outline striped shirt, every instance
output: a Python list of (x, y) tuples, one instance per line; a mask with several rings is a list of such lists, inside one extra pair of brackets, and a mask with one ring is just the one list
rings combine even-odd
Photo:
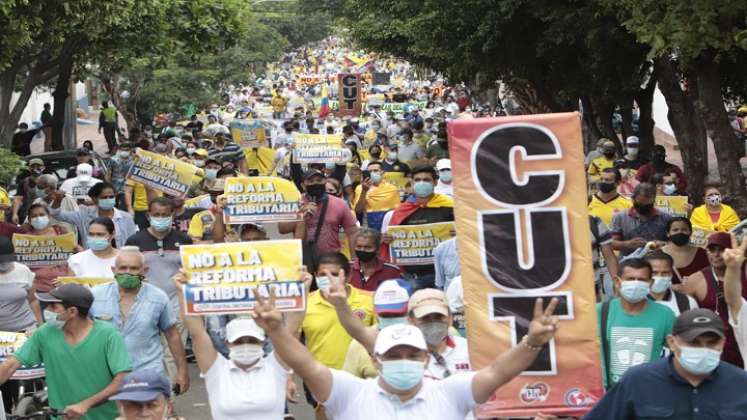
[(211, 147), (208, 151), (209, 158), (217, 160), (221, 162), (227, 161), (235, 163), (245, 159), (244, 151), (240, 146), (235, 143), (226, 143), (222, 149), (218, 149), (216, 146)]

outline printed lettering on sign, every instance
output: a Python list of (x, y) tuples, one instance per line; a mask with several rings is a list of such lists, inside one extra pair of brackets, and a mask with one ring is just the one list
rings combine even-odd
[(361, 74), (355, 73), (340, 73), (338, 76), (338, 89), (339, 91), (338, 96), (339, 108), (338, 113), (341, 115), (357, 115), (361, 114), (362, 104)]
[[(492, 399), (477, 410), (480, 417), (511, 417), (532, 415), (539, 409), (557, 415), (583, 414), (589, 408), (566, 404), (563, 394), (551, 394), (550, 389), (567, 389), (580, 383), (579, 394), (597, 398), (602, 395), (596, 320), (596, 306), (592, 278), (590, 238), (586, 202), (580, 123), (578, 114), (554, 114), (488, 119), (464, 120), (449, 123), (449, 144), (454, 178), (455, 212), (465, 297), (465, 312), (471, 360), (476, 370), (485, 366), (503, 352), (517, 345), (527, 333), (536, 299), (541, 298), (545, 307), (555, 297), (559, 302), (553, 314), (559, 318), (561, 327), (555, 337), (541, 349), (534, 363), (519, 376), (501, 388)], [(535, 378), (536, 382), (526, 383), (527, 376)]]

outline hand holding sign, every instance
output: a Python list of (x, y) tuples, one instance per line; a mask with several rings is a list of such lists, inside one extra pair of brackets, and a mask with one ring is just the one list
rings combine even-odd
[(543, 299), (537, 298), (535, 302), (533, 318), (529, 325), (529, 331), (527, 335), (527, 344), (534, 347), (540, 347), (545, 345), (553, 338), (558, 327), (558, 318), (553, 315), (559, 301), (556, 297), (551, 300), (546, 309), (543, 310)]

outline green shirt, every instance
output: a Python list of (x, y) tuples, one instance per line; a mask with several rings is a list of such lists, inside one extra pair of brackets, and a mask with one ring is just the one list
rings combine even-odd
[[(29, 366), (44, 362), (50, 407), (62, 410), (67, 406), (77, 403), (96, 394), (110, 384), (115, 375), (133, 369), (122, 337), (115, 327), (109, 323), (95, 320), (89, 334), (79, 343), (72, 347), (65, 341), (62, 330), (50, 325), (45, 325), (38, 329), (13, 356), (22, 364)], [(89, 410), (83, 419), (90, 420), (110, 420), (118, 416), (116, 405), (110, 401)]]
[(112, 107), (110, 107), (102, 109), (101, 113), (102, 113), (106, 122), (112, 123), (116, 122), (117, 118), (116, 117), (116, 108)]
[[(635, 315), (631, 315), (624, 311), (620, 302), (620, 298), (615, 298), (610, 302), (607, 323), (607, 338), (610, 355), (609, 373), (607, 372), (606, 355), (602, 353), (602, 370), (605, 388), (609, 388), (617, 383), (626, 371), (633, 366), (659, 359), (662, 355), (662, 351), (666, 337), (671, 332), (675, 319), (673, 311), (667, 307), (648, 300), (645, 310)], [(602, 303), (598, 303), (597, 310), (600, 338), (601, 334)], [(603, 347), (599, 349), (603, 352)]]

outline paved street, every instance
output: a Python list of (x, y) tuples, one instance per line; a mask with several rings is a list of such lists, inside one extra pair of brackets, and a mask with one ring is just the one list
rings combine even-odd
[[(189, 420), (204, 420), (211, 419), (204, 379), (203, 381), (199, 376), (199, 371), (196, 364), (193, 363), (189, 365), (190, 372), (191, 386), (189, 392), (177, 398), (176, 403), (177, 414)], [(299, 404), (291, 405), (291, 411), (297, 420), (314, 420), (314, 415), (313, 410), (305, 403)], [(301, 394), (301, 398), (304, 402), (302, 388), (300, 383), (298, 383), (298, 388)], [(246, 390), (246, 392), (251, 392), (251, 390)]]

